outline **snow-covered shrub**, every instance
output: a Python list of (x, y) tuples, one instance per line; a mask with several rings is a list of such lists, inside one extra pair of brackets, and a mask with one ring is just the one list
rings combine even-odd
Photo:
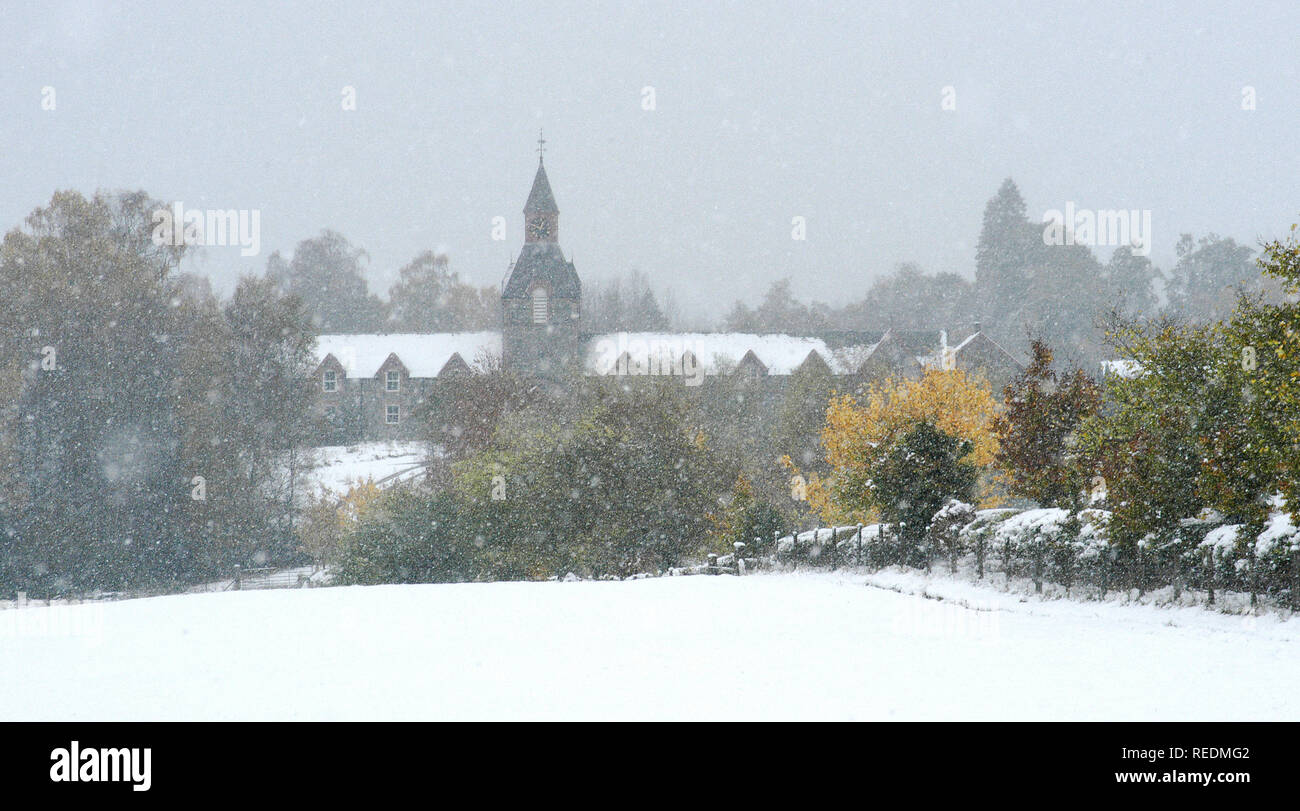
[(1008, 508), (978, 510), (973, 520), (959, 531), (963, 545), (974, 552), (976, 558), (977, 576), (982, 578), (984, 574), (984, 563), (999, 523), (1004, 519), (1015, 514), (1016, 510)]
[(858, 529), (856, 525), (834, 527), (821, 527), (782, 537), (777, 540), (776, 549), (779, 556), (828, 563), (836, 562), (844, 556), (846, 547), (852, 547)]
[(1110, 514), (1107, 510), (1089, 508), (1079, 512), (1080, 525), (1075, 545), (1076, 553), (1076, 573), (1082, 580), (1103, 585), (1109, 581), (1115, 558), (1115, 551), (1109, 539), (1108, 532)]
[(741, 474), (733, 486), (728, 502), (719, 517), (715, 519), (716, 527), (715, 551), (727, 551), (734, 548), (735, 543), (742, 542), (746, 544), (750, 554), (769, 554), (776, 534), (786, 523), (785, 518), (776, 507), (756, 494), (749, 479)]
[(859, 564), (879, 567), (891, 563), (897, 554), (896, 543), (885, 524), (867, 524), (817, 528), (782, 537), (776, 540), (776, 550), (778, 558), (790, 561), (803, 561), (827, 564)]
[(1295, 555), (1300, 551), (1300, 536), (1288, 513), (1279, 513), (1268, 520), (1252, 542), (1245, 544), (1244, 552), (1247, 558), (1243, 572), (1249, 579), (1245, 589), (1290, 597), (1300, 573), (1296, 571)]
[(898, 543), (894, 529), (891, 525), (884, 523), (863, 525), (860, 536), (855, 535), (850, 542), (854, 547), (855, 559), (868, 566), (878, 568), (890, 565), (898, 560)]
[[(1223, 517), (1207, 510), (1200, 518), (1183, 520), (1175, 531), (1161, 535), (1152, 533), (1126, 548), (1111, 541), (1112, 511), (1091, 507), (1074, 513), (1060, 508), (974, 510), (971, 506), (951, 499), (931, 520), (922, 550), (927, 555), (939, 550), (948, 553), (951, 571), (962, 554), (974, 554), (977, 577), (982, 577), (988, 557), (996, 558), (1006, 576), (1029, 575), (1039, 590), (1049, 581), (1071, 588), (1080, 583), (1097, 587), (1102, 594), (1117, 588), (1153, 589), (1172, 586), (1176, 600), (1184, 588), (1197, 587), (1210, 591), (1228, 589), (1288, 596), (1300, 581), (1300, 531), (1285, 513), (1276, 512), (1258, 532), (1241, 524), (1223, 524)], [(853, 526), (811, 530), (779, 540), (780, 554), (823, 564), (836, 561), (878, 568), (903, 563), (905, 548), (889, 524), (871, 524), (860, 529)]]
[(1207, 585), (1212, 594), (1216, 584), (1224, 582), (1225, 577), (1236, 571), (1237, 548), (1242, 524), (1227, 524), (1211, 529), (1197, 546), (1204, 557), (1208, 580)]
[(430, 497), (402, 487), (382, 492), (347, 532), (333, 570), (333, 582), (340, 585), (367, 585), (397, 583), (460, 582), (476, 579), (484, 573), (492, 571), (489, 550), (474, 541), (480, 533), (453, 497), (447, 494), (436, 494)]
[(932, 556), (933, 552), (943, 552), (948, 556), (950, 572), (955, 573), (957, 559), (966, 550), (962, 530), (975, 519), (976, 509), (971, 505), (956, 499), (950, 499), (932, 518), (926, 534), (927, 552), (927, 560)]
[(1058, 508), (1041, 508), (1022, 511), (1005, 508), (978, 511), (958, 533), (963, 547), (976, 555), (977, 576), (983, 576), (986, 556), (990, 553), (1000, 560), (1002, 570), (1009, 576), (1025, 570), (1040, 584), (1047, 578), (1070, 587), (1078, 577), (1090, 578), (1110, 562), (1107, 528), (1110, 513), (1099, 509), (1086, 509), (1073, 516), (1066, 510)]
[(995, 544), (1002, 553), (1005, 567), (1009, 568), (1017, 558), (1027, 561), (1037, 589), (1040, 591), (1048, 560), (1053, 546), (1059, 543), (1063, 525), (1069, 516), (1068, 511), (1060, 508), (1040, 508), (1022, 512), (1008, 518), (1000, 523), (995, 533)]
[[(1049, 537), (1047, 543), (1048, 578), (1063, 585), (1067, 591), (1073, 586), (1080, 570), (1081, 540), (1082, 520), (1078, 514), (1070, 512)], [(1041, 590), (1042, 574), (1037, 580), (1039, 592)]]

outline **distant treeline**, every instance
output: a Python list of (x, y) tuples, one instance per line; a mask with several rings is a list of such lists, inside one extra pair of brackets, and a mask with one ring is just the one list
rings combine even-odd
[(1280, 285), (1258, 273), (1254, 249), (1213, 234), (1197, 239), (1183, 233), (1176, 246), (1177, 261), (1172, 269), (1159, 269), (1144, 255), (1150, 247), (1115, 246), (1105, 264), (1084, 244), (1046, 244), (1044, 223), (1031, 220), (1017, 185), (1008, 178), (985, 207), (972, 278), (951, 270), (930, 275), (913, 263), (904, 263), (892, 274), (876, 281), (861, 299), (831, 304), (801, 302), (793, 296), (788, 279), (774, 283), (755, 309), (737, 301), (723, 322), (724, 329), (751, 332), (792, 332), (812, 335), (825, 330), (941, 329), (972, 331), (976, 323), (1011, 351), (1027, 356), (1031, 338), (1043, 339), (1061, 355), (1091, 368), (1111, 352), (1104, 345), (1105, 326), (1115, 318), (1177, 317), (1192, 322), (1209, 323), (1229, 317), (1239, 294), (1276, 293)]

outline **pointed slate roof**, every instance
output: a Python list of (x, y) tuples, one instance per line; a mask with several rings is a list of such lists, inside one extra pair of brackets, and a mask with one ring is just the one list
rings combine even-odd
[(539, 166), (527, 201), (523, 210), (524, 214), (535, 213), (559, 213), (543, 164), (539, 161)]
[[(549, 287), (552, 297), (577, 300), (581, 298), (581, 283), (572, 262), (565, 259), (557, 243), (550, 241), (537, 242), (525, 242), (518, 258), (512, 267), (511, 272), (502, 293), (502, 299), (526, 298), (534, 284), (539, 282)], [(525, 214), (545, 213), (559, 214), (543, 164), (539, 160), (539, 165), (532, 188), (524, 209)]]
[(524, 243), (520, 256), (514, 265), (502, 295), (505, 299), (527, 297), (534, 282), (539, 281), (549, 286), (551, 297), (579, 300), (581, 296), (581, 283), (573, 263), (565, 259), (558, 245), (550, 242)]

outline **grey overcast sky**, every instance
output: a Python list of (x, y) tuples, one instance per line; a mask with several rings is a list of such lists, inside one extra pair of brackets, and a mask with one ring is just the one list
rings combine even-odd
[[(368, 251), (371, 287), (384, 294), (400, 266), (425, 249), (444, 247), (462, 276), (481, 284), (498, 282), (523, 239), (521, 210), (535, 170), (537, 128), (546, 129), (546, 163), (561, 213), (560, 243), (587, 282), (637, 268), (674, 290), (689, 313), (714, 313), (739, 296), (754, 301), (770, 282), (789, 275), (799, 295), (837, 303), (855, 297), (902, 260), (931, 270), (971, 274), (983, 205), (1008, 175), (1018, 182), (1034, 219), (1071, 201), (1079, 208), (1151, 210), (1156, 263), (1168, 268), (1179, 232), (1217, 232), (1254, 245), (1300, 219), (1300, 6), (1293, 0), (1274, 3), (878, 3), (351, 3), (328, 6), (273, 2), (121, 4), (4, 1), (0, 48), (0, 225), (7, 231), (59, 189), (140, 189), (188, 207), (261, 210), (261, 255), (241, 260), (238, 248), (209, 248), (190, 265), (226, 291), (240, 272), (262, 272), (268, 255), (331, 227)], [(492, 241), (494, 216), (508, 219), (507, 240)], [(790, 238), (794, 216), (806, 217), (807, 240)], [(940, 109), (944, 86), (955, 89), (956, 110)], [(356, 110), (343, 110), (343, 87), (356, 88)], [(1246, 86), (1256, 88), (1256, 110), (1241, 109)], [(645, 87), (655, 90), (655, 110), (642, 109)], [(54, 88), (55, 109), (41, 108), (45, 87)]]

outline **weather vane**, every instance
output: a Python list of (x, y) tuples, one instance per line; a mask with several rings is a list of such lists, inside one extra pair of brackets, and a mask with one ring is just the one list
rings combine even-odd
[(538, 145), (537, 151), (539, 155), (539, 165), (543, 160), (544, 147), (545, 141), (541, 129), (539, 129), (539, 134)]

